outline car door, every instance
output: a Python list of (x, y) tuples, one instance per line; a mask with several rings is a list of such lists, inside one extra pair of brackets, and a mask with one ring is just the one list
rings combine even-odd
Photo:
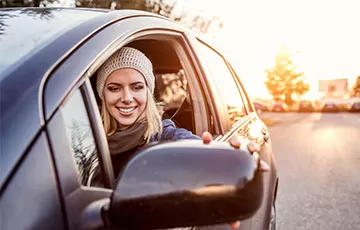
[[(97, 201), (103, 201), (102, 205), (107, 203), (111, 194), (113, 185), (113, 174), (108, 152), (106, 147), (106, 143), (98, 114), (94, 109), (93, 104), (95, 101), (91, 91), (91, 86), (88, 79), (84, 77), (71, 91), (49, 121), (47, 125), (47, 130), (49, 134), (50, 143), (54, 153), (54, 159), (59, 179), (60, 191), (64, 203), (67, 221), (69, 229), (77, 229), (81, 225), (86, 225), (90, 220), (83, 216), (86, 212), (86, 207)], [(99, 224), (101, 224), (101, 217), (98, 215)]]
[[(76, 229), (81, 225), (88, 224), (85, 211), (90, 207), (98, 207), (107, 203), (114, 187), (114, 175), (109, 157), (107, 143), (94, 93), (89, 78), (95, 74), (101, 63), (120, 47), (138, 37), (159, 34), (167, 38), (167, 36), (182, 40), (182, 43), (176, 43), (174, 47), (181, 46), (182, 62), (189, 66), (193, 66), (184, 59), (189, 55), (188, 51), (190, 50), (181, 34), (181, 29), (176, 33), (177, 25), (164, 19), (145, 17), (132, 17), (112, 24), (95, 34), (66, 58), (44, 79), (44, 89), (42, 93), (43, 105), (43, 115), (47, 124), (46, 129), (48, 133), (52, 150), (54, 155), (54, 163), (59, 179), (59, 193), (64, 205), (65, 217), (69, 229)], [(198, 101), (203, 101), (200, 93), (197, 97), (195, 92), (192, 99), (199, 105), (195, 107), (196, 131), (208, 130), (207, 121), (202, 114), (207, 114), (204, 109), (205, 104)], [(196, 67), (187, 67), (188, 75), (194, 75)], [(101, 216), (91, 217), (101, 221)], [(190, 87), (195, 88), (197, 84), (195, 83)]]
[(270, 228), (268, 229), (274, 230), (276, 227), (276, 200), (278, 184), (278, 177), (274, 154), (272, 147), (270, 138), (270, 134), (267, 126), (261, 120), (256, 112), (253, 104), (249, 98), (243, 85), (239, 77), (229, 63), (227, 62), (228, 66), (231, 70), (235, 81), (238, 85), (238, 87), (244, 101), (247, 106), (248, 117), (250, 117), (250, 121), (248, 124), (248, 128), (249, 132), (247, 134), (248, 139), (256, 142), (260, 145), (261, 149), (260, 154), (261, 158), (269, 164), (270, 168), (270, 172), (265, 175), (265, 189), (264, 200), (266, 197), (266, 202), (263, 203), (261, 208), (257, 215), (253, 216), (252, 221), (252, 227), (256, 229), (259, 228), (263, 228), (267, 229), (270, 221)]
[(275, 190), (276, 172), (268, 132), (266, 127), (257, 116), (251, 103), (239, 79), (230, 65), (222, 55), (201, 40), (197, 40), (197, 48), (200, 55), (199, 59), (206, 70), (208, 74), (209, 81), (213, 81), (213, 85), (212, 90), (217, 92), (216, 94), (220, 96), (223, 106), (217, 105), (217, 110), (221, 112), (219, 116), (220, 122), (223, 126), (224, 131), (223, 135), (216, 140), (223, 141), (228, 141), (233, 135), (239, 135), (248, 140), (256, 141), (261, 146), (260, 157), (270, 165), (272, 171), (264, 176), (265, 180), (264, 189), (264, 201), (259, 211), (250, 220), (242, 222), (241, 229), (264, 229), (268, 228), (272, 204), (274, 197)]
[[(46, 132), (42, 131), (35, 138), (29, 146), (6, 184), (1, 190), (0, 195), (1, 200), (0, 205), (1, 218), (0, 223), (1, 229), (50, 229), (59, 230), (66, 229), (66, 225), (63, 214), (62, 203), (58, 193), (56, 173), (51, 160), (52, 157), (50, 148), (47, 139)], [(7, 160), (3, 158), (2, 160)]]

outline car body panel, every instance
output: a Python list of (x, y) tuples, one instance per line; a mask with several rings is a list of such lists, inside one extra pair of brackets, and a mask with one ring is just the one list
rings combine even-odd
[(63, 216), (61, 202), (57, 187), (55, 172), (52, 161), (50, 157), (50, 150), (47, 141), (45, 132), (42, 132), (36, 139), (33, 144), (31, 150), (28, 151), (12, 179), (12, 181), (1, 194), (1, 201), (0, 205), (1, 213), (1, 229), (66, 229), (66, 223)]
[(275, 112), (287, 112), (288, 110), (288, 106), (283, 102), (278, 101), (276, 102), (275, 102), (272, 108), (272, 111)]
[(340, 110), (338, 106), (337, 107), (336, 103), (332, 102), (325, 102), (321, 109), (321, 112), (331, 112), (329, 113), (335, 112), (339, 112)]
[(307, 101), (301, 101), (299, 104), (299, 112), (312, 112), (314, 111), (314, 107), (312, 103), (313, 102)]
[[(270, 210), (275, 199), (275, 194), (277, 178), (277, 172), (274, 159), (270, 136), (268, 133), (266, 125), (260, 119), (256, 113), (251, 113), (248, 118), (236, 127), (233, 128), (233, 133), (230, 137), (237, 135), (244, 137), (248, 140), (254, 141), (260, 145), (261, 149), (259, 153), (261, 159), (267, 163), (271, 167), (270, 172), (264, 175), (264, 190), (263, 199), (267, 202), (263, 202), (258, 212), (252, 217), (248, 220), (242, 221), (243, 222), (247, 221), (251, 221), (250, 229), (267, 229), (270, 218)], [(241, 227), (239, 229), (247, 229)]]
[[(0, 10), (3, 24), (0, 36), (2, 45), (0, 48), (0, 53), (4, 53), (8, 55), (0, 63), (0, 76), (4, 76), (3, 72), (11, 71), (11, 67), (16, 67), (15, 62), (18, 65), (23, 62), (27, 61), (34, 53), (50, 44), (60, 36), (66, 33), (73, 28), (104, 13), (100, 11), (86, 10), (81, 11), (77, 10), (68, 10), (53, 8), (29, 8), (7, 9), (5, 8)], [(24, 27), (25, 23), (28, 28), (33, 28), (27, 31)], [(24, 42), (24, 38), (28, 39), (28, 42)]]
[(254, 103), (255, 108), (257, 111), (261, 111), (264, 112), (269, 111), (269, 110), (268, 106), (265, 105), (258, 102), (254, 102), (253, 105)]
[(360, 112), (360, 102), (354, 102), (351, 106), (350, 110), (348, 111), (353, 112)]

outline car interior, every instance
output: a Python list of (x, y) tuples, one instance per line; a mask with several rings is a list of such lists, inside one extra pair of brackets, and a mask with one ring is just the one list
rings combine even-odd
[[(193, 109), (193, 105), (186, 75), (175, 49), (170, 41), (159, 40), (155, 39), (141, 39), (133, 41), (126, 45), (137, 49), (144, 53), (149, 58), (153, 65), (153, 70), (155, 77), (155, 87), (154, 96), (160, 111), (162, 112), (162, 119), (170, 119), (175, 123), (177, 127), (184, 128), (195, 133), (195, 126)], [(90, 79), (94, 92), (96, 91), (96, 76), (92, 76)], [(97, 94), (94, 93), (100, 110), (101, 105), (101, 101)]]

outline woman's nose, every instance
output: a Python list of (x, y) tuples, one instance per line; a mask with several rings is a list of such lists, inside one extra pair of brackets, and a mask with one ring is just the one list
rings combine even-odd
[(123, 93), (121, 96), (121, 102), (125, 104), (129, 104), (133, 101), (133, 97), (129, 89), (125, 89), (124, 88)]

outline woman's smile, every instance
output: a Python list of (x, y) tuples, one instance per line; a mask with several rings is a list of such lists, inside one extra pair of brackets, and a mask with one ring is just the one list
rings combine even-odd
[(136, 110), (138, 106), (135, 106), (131, 107), (117, 107), (117, 108), (120, 112), (120, 114), (124, 116), (128, 116), (132, 115), (135, 110), (135, 108)]

